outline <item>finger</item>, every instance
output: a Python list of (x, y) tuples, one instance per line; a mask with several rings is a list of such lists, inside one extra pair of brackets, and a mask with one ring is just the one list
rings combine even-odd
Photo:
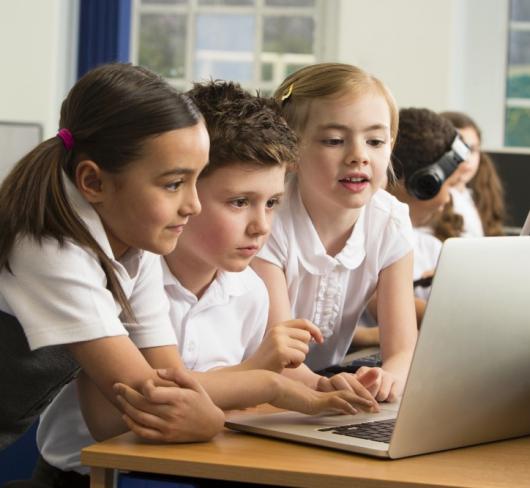
[(344, 376), (340, 374), (336, 375), (335, 375), (330, 378), (330, 382), (334, 389), (337, 390), (348, 390), (353, 391), (353, 389), (350, 384)]
[(287, 347), (298, 351), (304, 354), (304, 356), (309, 352), (309, 348), (308, 344), (304, 341), (302, 341), (290, 338), (287, 342)]
[(334, 391), (333, 385), (332, 385), (328, 377), (321, 376), (317, 384), (317, 391), (325, 392), (329, 392)]
[(397, 384), (398, 383), (394, 382), (391, 387), (388, 397), (387, 396), (387, 401), (392, 403), (397, 401), (398, 396), (397, 393)]
[(197, 391), (204, 391), (200, 384), (189, 372), (184, 369), (169, 368), (167, 369), (157, 369), (156, 371), (160, 378), (172, 381), (184, 388), (188, 388)]
[(384, 374), (381, 383), (378, 393), (376, 395), (376, 399), (379, 401), (387, 401), (392, 386), (394, 382), (394, 378), (389, 374)]
[(349, 402), (338, 396), (333, 396), (329, 398), (328, 404), (328, 408), (339, 412), (354, 415), (358, 413), (358, 410), (352, 405)]
[(332, 380), (336, 378), (338, 382), (339, 379), (347, 384), (347, 388), (341, 388), (344, 389), (348, 389), (354, 392), (358, 396), (366, 400), (370, 403), (370, 407), (367, 409), (371, 411), (375, 409), (378, 410), (378, 406), (376, 400), (369, 390), (362, 385), (354, 374), (342, 373), (332, 378)]
[(169, 403), (176, 403), (179, 399), (178, 393), (181, 390), (177, 387), (170, 388), (166, 387), (159, 387), (171, 390), (175, 390), (171, 398), (171, 402), (164, 399), (162, 401), (148, 399), (134, 389), (122, 383), (118, 383), (114, 390), (117, 394), (116, 398), (120, 398), (122, 403), (118, 403), (122, 410), (124, 405), (128, 405), (139, 411), (153, 413), (160, 416), (163, 412), (167, 412), (172, 407)]
[[(361, 367), (356, 374), (357, 378), (370, 393), (376, 399), (376, 395), (379, 390), (381, 383), (383, 375), (383, 371), (379, 368), (375, 368)], [(365, 377), (370, 380), (368, 384), (364, 384), (363, 380)], [(375, 379), (371, 377), (373, 375), (375, 375)], [(370, 376), (367, 376), (366, 375), (370, 372)]]
[(362, 372), (355, 375), (357, 380), (365, 387), (368, 387), (377, 382), (380, 378), (382, 373), (380, 369), (376, 368), (368, 368)]
[[(126, 399), (118, 395), (117, 399), (123, 413), (130, 419), (134, 421), (137, 425), (156, 430), (161, 431), (166, 424), (160, 417), (147, 411), (138, 409), (129, 403)], [(163, 414), (164, 407), (158, 406), (159, 415)]]
[(295, 349), (290, 348), (280, 353), (282, 359), (282, 363), (283, 367), (294, 368), (299, 366), (305, 360), (306, 354)]
[(305, 330), (295, 329), (286, 329), (285, 334), (285, 336), (289, 338), (291, 340), (296, 341), (302, 343), (306, 345), (310, 342), (312, 337), (310, 333), (309, 332)]
[(318, 343), (322, 343), (324, 340), (322, 334), (320, 330), (316, 325), (309, 321), (305, 319), (295, 319), (283, 323), (283, 325), (294, 328), (305, 330), (310, 333), (311, 337)]
[(154, 441), (160, 441), (164, 440), (162, 433), (154, 429), (149, 428), (138, 424), (125, 414), (121, 416), (125, 423), (130, 430), (140, 437), (147, 440)]

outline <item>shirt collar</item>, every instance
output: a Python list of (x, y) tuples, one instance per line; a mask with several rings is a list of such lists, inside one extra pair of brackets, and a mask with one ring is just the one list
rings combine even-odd
[[(229, 300), (230, 296), (241, 296), (247, 293), (250, 289), (252, 282), (248, 274), (249, 269), (241, 272), (234, 272), (218, 271), (214, 280), (209, 286), (200, 300), (204, 300), (208, 301), (212, 300), (218, 303), (223, 303)], [(186, 288), (181, 283), (172, 273), (167, 264), (165, 259), (162, 258), (163, 279), (164, 287), (171, 291), (171, 295), (178, 299), (178, 295), (185, 297), (189, 300), (192, 296), (197, 302), (196, 296)]]
[(366, 207), (362, 207), (357, 221), (350, 236), (347, 241), (343, 249), (334, 257), (329, 256), (324, 247), (309, 215), (302, 201), (298, 186), (293, 183), (292, 207), (294, 219), (294, 227), (299, 248), (301, 261), (304, 266), (310, 273), (319, 275), (326, 274), (339, 265), (351, 270), (356, 268), (361, 264), (364, 259), (366, 254), (365, 247), (365, 235), (364, 231)]

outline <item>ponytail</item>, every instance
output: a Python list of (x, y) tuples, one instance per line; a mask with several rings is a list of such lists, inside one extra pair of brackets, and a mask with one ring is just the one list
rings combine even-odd
[(131, 323), (136, 321), (131, 307), (115, 273), (112, 261), (99, 245), (69, 203), (63, 183), (65, 175), (74, 181), (77, 164), (83, 158), (91, 159), (108, 173), (118, 173), (141, 154), (145, 140), (149, 137), (176, 129), (193, 126), (199, 122), (200, 114), (191, 101), (177, 92), (158, 75), (142, 67), (118, 63), (105, 65), (90, 71), (78, 81), (62, 104), (60, 127), (66, 128), (75, 142), (73, 146), (63, 139), (64, 129), (55, 137), (44, 141), (18, 162), (5, 179), (0, 187), (0, 272), (5, 268), (10, 272), (9, 255), (18, 237), (31, 237), (41, 244), (43, 238), (54, 238), (62, 245), (65, 239), (71, 239), (97, 256), (107, 279), (107, 287), (121, 307), (123, 320)]

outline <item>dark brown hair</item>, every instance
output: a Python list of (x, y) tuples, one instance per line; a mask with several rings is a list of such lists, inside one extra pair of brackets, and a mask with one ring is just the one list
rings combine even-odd
[[(498, 175), (493, 162), (489, 156), (481, 150), (480, 153), (479, 166), (476, 174), (468, 184), (472, 191), (473, 199), (480, 217), (485, 235), (489, 236), (504, 235), (503, 226), (506, 216), (503, 185)], [(441, 115), (448, 120), (458, 129), (472, 128), (477, 134), (480, 142), (481, 138), (481, 131), (475, 121), (465, 114), (460, 112), (442, 112)]]
[(456, 135), (456, 131), (451, 123), (433, 111), (423, 108), (404, 108), (399, 111), (399, 129), (396, 142), (393, 149), (392, 156), (395, 174), (398, 179), (409, 177), (415, 171), (430, 165), (437, 161), (443, 154), (449, 150)]
[(216, 80), (203, 83), (195, 83), (192, 89), (187, 93), (199, 109), (205, 120), (210, 138), (209, 163), (199, 177), (203, 177), (222, 167), (236, 163), (248, 163), (259, 166), (290, 165), (296, 163), (298, 157), (296, 136), (283, 118), (278, 103), (272, 99), (259, 96), (254, 96), (244, 90), (236, 83)]
[(75, 84), (62, 104), (59, 127), (70, 130), (75, 141), (73, 149), (68, 151), (59, 137), (54, 137), (43, 142), (18, 162), (5, 179), (0, 188), (0, 271), (5, 267), (10, 271), (9, 255), (18, 235), (34, 237), (40, 243), (45, 236), (55, 238), (62, 244), (65, 238), (70, 238), (96, 253), (107, 278), (107, 286), (122, 307), (125, 321), (134, 321), (134, 314), (114, 272), (112, 262), (99, 246), (68, 202), (62, 180), (63, 171), (74, 182), (77, 164), (83, 159), (92, 159), (106, 172), (117, 173), (124, 170), (128, 164), (141, 156), (145, 139), (165, 132), (198, 124), (200, 116), (192, 103), (184, 96), (178, 93), (159, 76), (141, 67), (117, 63), (100, 66), (88, 72)]

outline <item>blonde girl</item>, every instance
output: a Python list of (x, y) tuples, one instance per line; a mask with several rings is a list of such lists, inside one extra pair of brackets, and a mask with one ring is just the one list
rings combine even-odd
[[(288, 182), (283, 204), (274, 222), (270, 239), (252, 265), (267, 284), (271, 301), (269, 325), (296, 317), (309, 319), (319, 328), (325, 339), (323, 344), (313, 344), (306, 358), (306, 364), (285, 373), (303, 380), (314, 388), (326, 390), (335, 387), (332, 381), (312, 372), (340, 362), (346, 354), (359, 318), (371, 297), (377, 292), (383, 366), (377, 370), (377, 379), (367, 387), (380, 400), (393, 400), (402, 392), (416, 338), (416, 326), (412, 285), (412, 231), (407, 207), (382, 189), (386, 183), (392, 148), (398, 130), (398, 112), (394, 99), (383, 83), (357, 67), (336, 63), (324, 63), (303, 68), (287, 78), (276, 91), (275, 98), (281, 102), (284, 117), (298, 135), (300, 158), (295, 172)], [(358, 372), (357, 380), (370, 377), (366, 367)]]

